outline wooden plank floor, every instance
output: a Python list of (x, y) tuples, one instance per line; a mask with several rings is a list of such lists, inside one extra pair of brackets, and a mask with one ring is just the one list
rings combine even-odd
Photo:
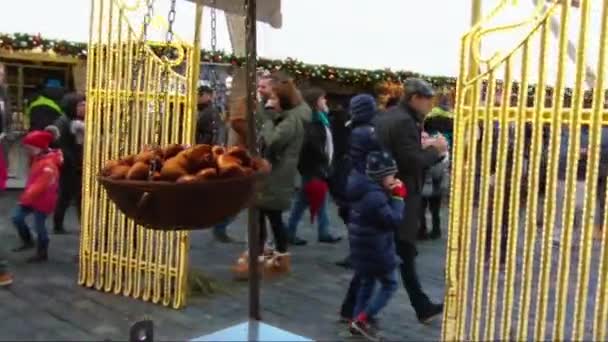
[[(184, 340), (213, 332), (243, 321), (247, 318), (247, 283), (233, 281), (229, 268), (246, 245), (242, 244), (223, 245), (215, 242), (209, 231), (197, 232), (192, 235), (191, 262), (215, 278), (226, 291), (207, 298), (191, 297), (188, 307), (178, 311), (126, 297), (112, 295), (77, 286), (77, 266), (74, 262), (78, 241), (77, 233), (64, 236), (51, 235), (50, 260), (46, 265), (29, 265), (23, 262), (27, 255), (18, 255), (6, 252), (18, 242), (9, 218), (18, 193), (7, 192), (0, 197), (0, 248), (10, 261), (17, 280), (11, 287), (0, 290), (0, 340), (124, 340), (128, 338), (128, 329), (133, 322), (145, 318), (155, 321), (155, 333), (158, 340)], [(333, 265), (347, 253), (347, 241), (334, 246), (316, 243), (316, 227), (310, 227), (307, 214), (299, 228), (301, 236), (309, 240), (309, 246), (292, 248), (294, 270), (291, 275), (263, 284), (262, 297), (263, 319), (267, 323), (312, 339), (326, 341), (351, 340), (344, 326), (337, 323), (337, 313), (352, 273)], [(405, 292), (402, 288), (380, 317), (382, 330), (390, 340), (438, 340), (440, 335), (440, 319), (427, 327), (418, 323)], [(442, 300), (444, 288), (444, 272), (445, 240), (420, 243), (418, 262), (422, 283), (431, 298), (436, 301)], [(242, 215), (228, 230), (231, 235), (244, 241), (246, 216)], [(333, 210), (331, 220), (335, 232), (345, 234), (345, 229)], [(68, 216), (67, 228), (73, 232), (78, 230), (73, 210)]]

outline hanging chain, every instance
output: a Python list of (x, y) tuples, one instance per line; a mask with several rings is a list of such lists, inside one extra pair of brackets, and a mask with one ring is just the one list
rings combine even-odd
[[(216, 0), (212, 0), (211, 3), (210, 18), (211, 16), (211, 46), (212, 54), (215, 55), (217, 48), (217, 21)], [(210, 74), (209, 73), (210, 88), (212, 89), (213, 93), (211, 104), (214, 114), (215, 114), (215, 110), (218, 110), (217, 101), (217, 96), (218, 92), (216, 91), (219, 85), (215, 68), (215, 66), (210, 64), (209, 66)], [(216, 121), (216, 115), (213, 114), (211, 123), (212, 135), (212, 139), (216, 144), (218, 137), (218, 124)]]
[(174, 49), (170, 46), (173, 41), (174, 37), (174, 33), (173, 29), (176, 15), (176, 0), (172, 0), (170, 8), (168, 15), (168, 27), (166, 35), (165, 57), (170, 58), (174, 58)]
[[(211, 9), (210, 13), (211, 19), (211, 48), (213, 56), (217, 51), (217, 15), (215, 6), (216, 4), (216, 0), (212, 0), (211, 5)], [(210, 65), (210, 85), (213, 90), (215, 90), (217, 85), (217, 76), (214, 65)]]
[(165, 100), (169, 94), (170, 89), (169, 84), (169, 75), (171, 66), (168, 61), (173, 59), (175, 48), (171, 46), (174, 38), (174, 31), (173, 31), (176, 15), (176, 0), (171, 0), (170, 9), (167, 16), (168, 26), (165, 38), (165, 44), (163, 53), (165, 62), (162, 66), (162, 70), (160, 82), (161, 82), (160, 87), (161, 94), (157, 95), (157, 111), (155, 116), (154, 129), (154, 139), (157, 145), (161, 145), (161, 114), (169, 115), (169, 108), (163, 108), (163, 104), (167, 104)]
[(174, 36), (173, 28), (175, 20), (176, 14), (176, 0), (172, 0), (170, 10), (168, 16), (168, 24), (169, 22), (168, 29), (166, 35), (166, 42), (170, 44), (173, 40)]
[[(216, 8), (212, 7), (210, 14), (211, 16), (211, 43), (212, 51), (215, 52), (217, 47), (217, 17)], [(216, 5), (216, 0), (212, 0), (212, 6)]]
[(154, 0), (146, 0), (147, 9), (143, 23), (142, 36), (139, 43), (137, 59), (136, 60), (133, 68), (132, 85), (132, 91), (135, 92), (137, 85), (137, 81), (139, 78), (142, 67), (144, 61), (145, 49), (146, 39), (147, 41), (148, 28), (151, 22), (154, 6)]
[(142, 31), (142, 35), (138, 44), (137, 50), (131, 76), (131, 92), (130, 92), (128, 109), (129, 113), (126, 117), (126, 122), (120, 125), (121, 129), (120, 136), (121, 140), (119, 150), (120, 155), (125, 154), (125, 148), (128, 144), (126, 142), (127, 136), (129, 136), (130, 123), (135, 107), (135, 93), (139, 90), (137, 86), (138, 81), (140, 78), (144, 61), (145, 53), (145, 45), (146, 43), (149, 25), (150, 25), (154, 7), (154, 0), (146, 0), (146, 12), (144, 16)]

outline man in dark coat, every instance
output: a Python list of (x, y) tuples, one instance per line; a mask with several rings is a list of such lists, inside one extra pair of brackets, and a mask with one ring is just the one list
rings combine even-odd
[(378, 115), (375, 121), (376, 132), (383, 147), (391, 153), (396, 160), (399, 172), (398, 177), (405, 185), (409, 194), (405, 201), (405, 206), (407, 210), (403, 223), (396, 233), (397, 251), (403, 262), (400, 266), (403, 282), (419, 320), (425, 323), (442, 313), (443, 304), (433, 304), (423, 291), (419, 282), (415, 266), (415, 259), (417, 252), (415, 245), (420, 224), (419, 215), (415, 214), (420, 212), (423, 181), (423, 170), (440, 161), (442, 156), (447, 152), (447, 141), (442, 137), (432, 139), (422, 147), (421, 138), (422, 121), (432, 108), (433, 89), (427, 82), (417, 79), (407, 79), (404, 85), (404, 95), (399, 104), (391, 108), (386, 112)]
[[(198, 88), (198, 104), (197, 102), (198, 115), (196, 127), (196, 141), (198, 144), (219, 145), (226, 145), (227, 141), (227, 128), (222, 119), (218, 110), (214, 106), (214, 90), (207, 86), (202, 86)], [(234, 241), (227, 233), (227, 227), (233, 219), (232, 217), (224, 222), (215, 226), (213, 232), (216, 240), (223, 243), (229, 243)]]
[(65, 234), (64, 219), (66, 211), (73, 202), (76, 207), (78, 216), (80, 219), (81, 211), (81, 195), (83, 163), (83, 135), (81, 134), (84, 127), (84, 120), (86, 108), (85, 96), (78, 93), (69, 93), (63, 99), (61, 104), (62, 109), (65, 114), (58, 118), (54, 124), (58, 129), (59, 133), (58, 146), (62, 151), (64, 160), (60, 175), (60, 194), (54, 216), (54, 232), (57, 234)]
[(220, 115), (219, 111), (215, 108), (213, 102), (214, 92), (209, 86), (201, 86), (198, 90), (199, 97), (198, 100), (198, 117), (196, 129), (196, 133), (197, 143), (201, 144), (218, 145), (226, 145), (226, 126)]

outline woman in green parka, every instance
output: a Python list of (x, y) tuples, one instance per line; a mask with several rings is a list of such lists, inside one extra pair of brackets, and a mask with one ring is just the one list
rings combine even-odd
[(260, 212), (260, 222), (261, 242), (263, 247), (267, 240), (266, 219), (269, 223), (274, 235), (275, 247), (278, 252), (283, 253), (287, 252), (288, 238), (282, 215), (284, 210), (289, 210), (294, 193), (298, 161), (304, 137), (304, 121), (311, 119), (311, 109), (304, 101), (293, 80), (284, 76), (276, 75), (271, 77), (272, 95), (264, 106), (264, 110), (258, 112), (262, 125), (260, 136), (261, 155), (272, 164), (272, 172), (262, 185), (255, 199), (255, 203)]

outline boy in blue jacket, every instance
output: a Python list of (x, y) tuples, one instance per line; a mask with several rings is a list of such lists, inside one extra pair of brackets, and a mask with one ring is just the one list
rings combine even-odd
[[(355, 317), (350, 326), (351, 333), (360, 334), (373, 341), (379, 340), (377, 332), (369, 322), (386, 306), (398, 287), (396, 269), (399, 263), (394, 240), (394, 232), (402, 222), (404, 205), (403, 199), (406, 195), (406, 190), (404, 186), (395, 176), (397, 172), (396, 163), (387, 152), (373, 151), (368, 154), (366, 161), (365, 175), (356, 169), (349, 176), (347, 189), (350, 195), (351, 203), (348, 228), (351, 253), (350, 257), (355, 274), (360, 280), (355, 309)], [(380, 284), (380, 290), (374, 295), (376, 283)]]

